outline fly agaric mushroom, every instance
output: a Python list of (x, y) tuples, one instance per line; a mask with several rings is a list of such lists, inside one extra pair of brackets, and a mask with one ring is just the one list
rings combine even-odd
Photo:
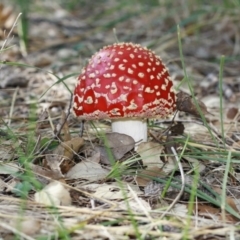
[(175, 94), (172, 88), (173, 84), (171, 80), (167, 69), (158, 56), (148, 49), (137, 44), (129, 43), (118, 43), (104, 47), (90, 59), (88, 64), (82, 71), (79, 77), (75, 88), (73, 102), (73, 111), (75, 115), (85, 120), (92, 120), (108, 118), (112, 120), (112, 131), (129, 135), (137, 142), (143, 141), (147, 141), (147, 118), (154, 118), (156, 117), (165, 118), (174, 112), (176, 108)]

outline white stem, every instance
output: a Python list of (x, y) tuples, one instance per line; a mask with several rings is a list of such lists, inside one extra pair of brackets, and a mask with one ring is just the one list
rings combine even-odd
[(134, 139), (137, 144), (137, 145), (141, 142), (146, 142), (147, 140), (147, 120), (141, 119), (136, 119), (132, 120), (126, 119), (115, 119), (117, 120), (112, 120), (112, 131), (115, 132), (122, 133), (130, 136)]

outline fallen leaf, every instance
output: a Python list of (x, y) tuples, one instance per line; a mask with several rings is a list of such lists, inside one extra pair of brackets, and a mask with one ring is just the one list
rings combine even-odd
[(166, 177), (166, 173), (161, 169), (157, 167), (151, 167), (153, 168), (143, 169), (138, 171), (135, 180), (138, 186), (144, 187), (148, 185), (152, 180), (153, 178), (157, 178), (158, 177), (162, 178)]
[(67, 141), (59, 143), (61, 144), (54, 150), (53, 154), (57, 154), (58, 155), (63, 156), (63, 157), (71, 160), (72, 159), (74, 154), (77, 153), (81, 146), (83, 146), (84, 142), (83, 138), (77, 137)]
[(84, 179), (92, 181), (95, 181), (100, 180), (106, 177), (109, 172), (108, 170), (102, 168), (100, 164), (96, 163), (97, 162), (89, 161), (88, 159), (86, 160), (81, 162), (72, 167), (66, 175), (67, 178), (70, 179)]
[[(145, 214), (145, 212), (146, 211), (150, 211), (152, 209), (150, 205), (149, 201), (147, 201), (141, 198), (140, 199), (139, 197), (137, 202), (135, 199), (131, 199), (127, 202), (129, 203), (127, 205), (125, 201), (120, 202), (118, 205), (118, 207), (122, 210), (129, 211), (129, 207), (133, 212), (141, 213)], [(139, 206), (139, 202), (142, 206), (142, 207)], [(145, 210), (144, 212), (144, 208)]]
[(41, 166), (34, 164), (29, 164), (30, 167), (32, 171), (36, 176), (36, 177), (40, 182), (44, 184), (48, 183), (48, 178), (54, 180), (58, 180), (62, 178), (63, 178), (64, 175), (58, 170), (55, 171), (47, 169)]
[(1, 163), (0, 166), (0, 174), (11, 174), (11, 175), (16, 173), (19, 172), (19, 165), (13, 162), (8, 162), (10, 163)]
[(73, 162), (72, 161), (73, 157), (83, 145), (84, 141), (81, 137), (77, 137), (65, 142), (61, 142), (56, 149), (55, 148), (52, 154), (50, 154), (46, 155), (46, 162), (48, 167), (55, 172), (63, 173), (64, 174), (69, 171), (69, 169), (73, 166)]
[[(201, 116), (199, 113), (198, 109), (195, 104), (195, 102), (191, 95), (188, 94), (184, 92), (180, 91), (181, 92), (177, 93), (177, 100), (176, 104), (177, 106), (177, 110), (181, 111), (194, 115), (198, 117), (202, 117)], [(207, 111), (207, 108), (204, 103), (199, 100), (197, 100), (197, 102), (199, 106), (202, 113), (202, 114), (206, 114), (210, 112)]]
[(35, 193), (34, 198), (36, 202), (41, 203), (46, 205), (50, 205), (57, 206), (62, 205), (66, 206), (71, 205), (71, 198), (69, 192), (62, 183), (58, 181), (55, 181), (50, 183), (46, 186), (40, 191)]
[(233, 119), (234, 119), (236, 115), (237, 115), (239, 110), (237, 109), (239, 108), (233, 107), (232, 107), (228, 109), (227, 114), (227, 118), (232, 120)]
[(191, 163), (195, 170), (196, 172), (196, 170), (200, 173), (202, 173), (206, 168), (206, 166), (201, 162), (197, 159), (186, 156), (184, 156), (184, 159), (189, 162)]
[[(222, 217), (221, 209), (219, 208), (214, 207), (209, 205), (210, 204), (199, 203), (197, 208), (198, 210), (198, 214), (201, 216), (207, 216), (213, 218), (213, 216), (215, 220), (219, 220), (219, 219), (223, 220)], [(232, 223), (236, 223), (240, 220), (239, 219), (235, 217), (226, 211), (225, 214), (226, 219), (225, 220)], [(228, 204), (238, 213), (239, 213), (238, 209), (234, 201), (235, 200), (230, 197), (227, 197), (226, 200), (227, 204)], [(217, 192), (221, 190), (219, 188)]]
[(110, 149), (115, 159), (113, 160), (118, 160), (122, 158), (124, 155), (132, 149), (134, 148), (135, 144), (134, 139), (131, 137), (125, 134), (122, 134), (114, 132), (112, 133), (106, 133), (102, 138), (102, 145), (104, 146), (96, 146), (99, 151), (100, 151), (101, 155), (101, 163), (108, 164), (110, 164), (109, 155), (107, 148)]
[[(129, 184), (136, 194), (141, 194), (143, 193), (139, 190), (138, 186), (131, 184), (122, 182), (121, 187), (116, 183), (105, 184), (107, 183), (101, 184), (90, 184), (82, 186), (80, 187), (90, 191), (94, 191), (93, 196), (110, 200), (116, 199), (114, 200), (122, 200), (126, 198), (124, 197), (131, 197), (131, 192), (130, 194), (127, 184), (128, 186)], [(121, 188), (122, 186), (122, 190)]]
[(28, 79), (22, 74), (17, 75), (14, 73), (11, 74), (5, 78), (1, 81), (0, 86), (2, 88), (18, 88), (16, 87), (22, 88), (26, 88), (28, 85)]
[(141, 157), (142, 163), (143, 161), (143, 166), (153, 169), (154, 168), (158, 168), (158, 169), (162, 168), (164, 164), (161, 160), (161, 158), (160, 158), (163, 151), (164, 147), (158, 143), (152, 142), (143, 142), (138, 145), (137, 152)]
[(176, 122), (170, 127), (169, 131), (171, 136), (178, 136), (183, 134), (184, 132), (184, 126), (182, 122)]
[(185, 217), (187, 216), (188, 212), (187, 206), (184, 204), (176, 203), (172, 209), (171, 212), (174, 216), (178, 216)]
[(0, 36), (3, 37), (4, 37), (6, 33), (5, 34), (4, 29), (8, 29), (11, 28), (14, 23), (15, 17), (15, 15), (13, 9), (9, 4), (9, 6), (3, 5), (5, 4), (0, 3)]
[(36, 67), (41, 68), (45, 67), (50, 65), (54, 60), (53, 56), (52, 56), (48, 54), (43, 54), (45, 53), (41, 54), (35, 55), (37, 56), (33, 59), (32, 64), (33, 65)]
[(20, 229), (22, 233), (26, 234), (30, 236), (31, 236), (39, 232), (41, 228), (41, 222), (39, 220), (35, 219), (32, 217), (27, 217), (27, 219), (20, 219), (22, 218), (12, 220), (10, 223), (11, 226), (17, 229)]

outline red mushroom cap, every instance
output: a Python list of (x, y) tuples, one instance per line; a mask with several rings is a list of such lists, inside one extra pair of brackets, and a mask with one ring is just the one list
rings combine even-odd
[(167, 69), (159, 57), (149, 50), (139, 45), (131, 43), (119, 43), (104, 47), (91, 58), (88, 65), (85, 67), (79, 77), (74, 93), (74, 99), (73, 110), (76, 116), (86, 119), (115, 118), (140, 117), (145, 118), (158, 116), (164, 118), (175, 111), (176, 107), (176, 103), (175, 94), (172, 88), (173, 84), (171, 80)]

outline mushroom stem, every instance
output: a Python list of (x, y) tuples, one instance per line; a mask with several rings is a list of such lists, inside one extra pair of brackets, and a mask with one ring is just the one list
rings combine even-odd
[(112, 120), (112, 131), (115, 132), (122, 133), (131, 136), (135, 141), (136, 145), (137, 145), (141, 142), (146, 142), (147, 140), (147, 120), (143, 119), (136, 119), (132, 120), (126, 119), (115, 119), (117, 120)]

